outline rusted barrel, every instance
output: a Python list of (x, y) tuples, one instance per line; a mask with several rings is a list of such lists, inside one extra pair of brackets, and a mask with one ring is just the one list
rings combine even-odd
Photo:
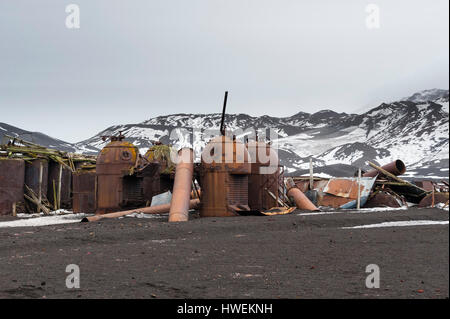
[(173, 194), (170, 207), (169, 218), (169, 222), (175, 222), (186, 221), (188, 220), (188, 216), (190, 197), (192, 186), (192, 181), (194, 168), (193, 159), (193, 150), (188, 148), (184, 148), (179, 151), (178, 155), (179, 161), (176, 167), (175, 178), (173, 190)]
[(293, 199), (298, 209), (302, 210), (317, 211), (319, 210), (306, 196), (301, 190), (296, 187), (294, 182), (292, 178), (288, 178), (286, 182), (286, 186), (288, 190), (287, 194), (288, 196), (289, 197)]
[(24, 184), (25, 164), (23, 160), (13, 159), (0, 159), (0, 215), (7, 215), (14, 214), (14, 210), (18, 203), (24, 201)]
[[(133, 213), (156, 214), (164, 214), (170, 212), (170, 203), (161, 205), (130, 210), (119, 212), (105, 214), (101, 215), (97, 215), (88, 217), (82, 219), (82, 222), (92, 222), (107, 218), (116, 218), (132, 214)], [(200, 203), (200, 199), (194, 199), (189, 201), (189, 209), (196, 209)]]
[[(406, 171), (406, 167), (404, 163), (400, 160), (395, 160), (397, 161), (392, 162), (381, 167), (382, 168), (388, 172), (396, 176), (403, 175)], [(380, 173), (377, 170), (373, 169), (363, 174), (363, 177), (374, 177)]]

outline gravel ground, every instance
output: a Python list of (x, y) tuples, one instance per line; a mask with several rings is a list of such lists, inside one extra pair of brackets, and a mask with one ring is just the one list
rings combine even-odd
[[(402, 211), (359, 213), (352, 212), (313, 215), (298, 211), (289, 215), (265, 217), (199, 218), (193, 213), (191, 222), (167, 224), (167, 218), (127, 218), (88, 223), (65, 224), (36, 227), (0, 228), (0, 298), (449, 298), (449, 225), (429, 225), (359, 229), (343, 228), (384, 222), (425, 220), (449, 221), (448, 211), (436, 209), (410, 209)], [(380, 267), (380, 289), (369, 289), (365, 287), (366, 267), (371, 263)], [(80, 266), (80, 289), (66, 288), (66, 267), (69, 263)], [(0, 217), (0, 222), (12, 219)]]

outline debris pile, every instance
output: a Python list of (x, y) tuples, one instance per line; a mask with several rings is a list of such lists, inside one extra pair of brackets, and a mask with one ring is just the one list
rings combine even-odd
[[(310, 176), (284, 177), (284, 170), (270, 142), (255, 135), (251, 141), (247, 135), (244, 142), (227, 133), (225, 123), (227, 96), (226, 91), (219, 135), (211, 139), (201, 154), (201, 163), (194, 163), (193, 148), (181, 148), (175, 161), (171, 156), (177, 153), (168, 145), (153, 140), (153, 146), (142, 156), (136, 146), (126, 140), (124, 135), (102, 137), (106, 144), (96, 157), (71, 154), (50, 149), (10, 136), (8, 143), (0, 145), (0, 214), (15, 214), (23, 210), (33, 213), (48, 213), (61, 208), (72, 208), (74, 213), (95, 213), (95, 216), (86, 217), (83, 221), (96, 221), (107, 218), (117, 218), (135, 213), (152, 214), (168, 213), (170, 222), (188, 221), (190, 209), (198, 209), (201, 217), (220, 217), (244, 215), (278, 215), (291, 213), (295, 209), (314, 211), (322, 209), (354, 209), (380, 207), (400, 208), (415, 205), (422, 207), (448, 206), (449, 196), (449, 182), (419, 181), (412, 183), (399, 177), (407, 171), (405, 165), (400, 159), (381, 167), (369, 161), (370, 170), (364, 173), (360, 168), (354, 177), (334, 178), (320, 178), (314, 176), (311, 161)], [(171, 203), (163, 202), (151, 203), (157, 195), (171, 193)]]

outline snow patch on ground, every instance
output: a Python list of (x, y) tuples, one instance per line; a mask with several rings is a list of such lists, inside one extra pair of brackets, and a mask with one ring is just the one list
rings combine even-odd
[(13, 227), (32, 227), (54, 225), (59, 224), (76, 223), (81, 222), (82, 218), (86, 217), (86, 214), (70, 214), (66, 215), (58, 215), (41, 217), (31, 218), (26, 218), (19, 220), (12, 221), (0, 222), (0, 228)]
[(443, 221), (421, 220), (417, 220), (415, 221), (404, 221), (388, 222), (384, 222), (382, 223), (365, 225), (349, 227), (341, 227), (344, 229), (355, 229), (370, 228), (391, 227), (401, 227), (416, 226), (437, 225), (448, 225), (450, 221)]
[(325, 215), (335, 214), (352, 213), (352, 214), (365, 213), (381, 212), (388, 211), (401, 211), (406, 210), (408, 209), (407, 205), (402, 207), (396, 208), (387, 207), (367, 208), (363, 208), (359, 210), (351, 209), (335, 210), (331, 211), (327, 211), (308, 213), (300, 213), (297, 215), (302, 216)]

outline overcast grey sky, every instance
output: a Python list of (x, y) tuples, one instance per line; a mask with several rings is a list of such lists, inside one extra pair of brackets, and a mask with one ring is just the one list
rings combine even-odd
[[(29, 130), (39, 131), (70, 142), (76, 142), (92, 136), (110, 125), (140, 122), (152, 117), (173, 113), (203, 113), (220, 112), (224, 90), (230, 90), (229, 112), (256, 115), (288, 116), (301, 111), (314, 112), (324, 108), (350, 112), (409, 95), (417, 91), (430, 88), (449, 88), (449, 0), (345, 0), (102, 0), (1, 0), (0, 8), (0, 121)], [(66, 16), (65, 7), (72, 2), (80, 6), (81, 29), (68, 29), (65, 24)], [(380, 29), (367, 29), (365, 8), (371, 2), (380, 7)]]

